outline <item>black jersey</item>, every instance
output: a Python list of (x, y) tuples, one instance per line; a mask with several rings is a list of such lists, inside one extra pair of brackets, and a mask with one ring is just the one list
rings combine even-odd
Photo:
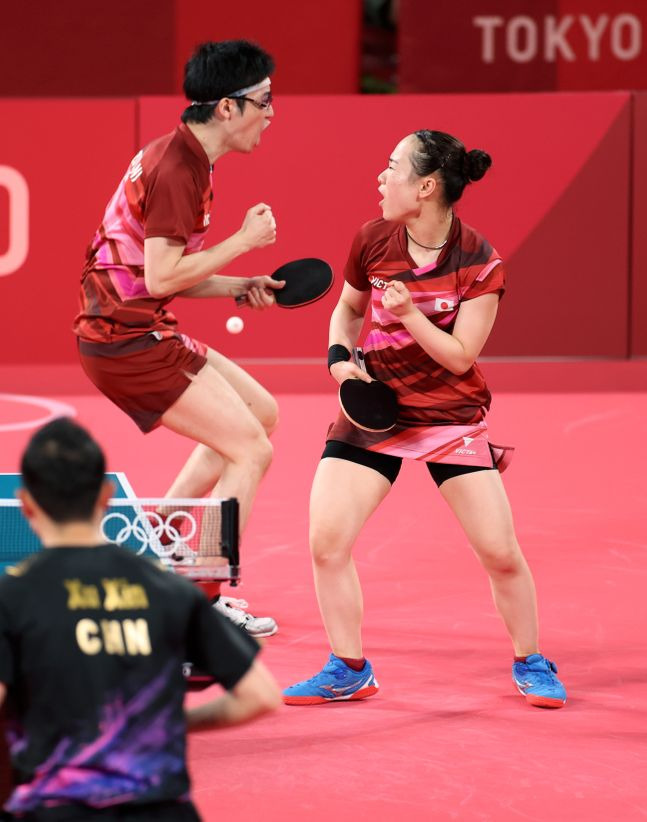
[(17, 785), (5, 808), (16, 813), (47, 805), (81, 803), (95, 807), (126, 803), (145, 804), (188, 799), (189, 785), (185, 756), (184, 681), (181, 665), (188, 659), (227, 688), (233, 687), (251, 666), (259, 646), (209, 605), (205, 596), (194, 585), (164, 570), (160, 565), (113, 545), (45, 549), (0, 578), (0, 679), (9, 690), (11, 756)]

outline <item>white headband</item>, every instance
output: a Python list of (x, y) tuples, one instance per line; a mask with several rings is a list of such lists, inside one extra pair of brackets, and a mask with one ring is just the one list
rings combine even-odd
[(214, 105), (218, 103), (220, 99), (242, 97), (249, 93), (260, 89), (267, 83), (267, 77), (265, 79), (254, 85), (240, 89), (230, 94), (223, 95), (223, 97), (212, 101), (191, 101), (191, 106)]

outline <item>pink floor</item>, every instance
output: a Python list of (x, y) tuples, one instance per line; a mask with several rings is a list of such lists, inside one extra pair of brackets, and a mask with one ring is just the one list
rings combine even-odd
[[(363, 533), (356, 554), (364, 586), (366, 613), (365, 648), (381, 684), (381, 693), (366, 702), (285, 709), (255, 724), (233, 730), (195, 734), (189, 747), (194, 794), (205, 820), (267, 821), (278, 820), (493, 820), (637, 820), (647, 818), (647, 539), (644, 468), (647, 463), (647, 394), (634, 389), (626, 393), (498, 393), (490, 420), (493, 439), (516, 445), (516, 456), (505, 478), (516, 518), (517, 531), (538, 583), (544, 653), (557, 661), (570, 694), (567, 707), (559, 711), (532, 709), (516, 693), (510, 679), (511, 648), (489, 596), (487, 581), (421, 464), (406, 464), (391, 495)], [(262, 488), (243, 546), (244, 585), (232, 593), (249, 599), (256, 613), (274, 615), (281, 631), (266, 643), (263, 658), (283, 686), (315, 673), (328, 655), (312, 589), (306, 539), (309, 486), (327, 425), (335, 412), (335, 394), (279, 394), (282, 424), (275, 436), (275, 460)], [(163, 431), (145, 437), (102, 397), (87, 394), (54, 397), (72, 406), (108, 449), (111, 470), (125, 471), (139, 496), (161, 495), (191, 449), (189, 443)], [(13, 471), (30, 429), (14, 430), (14, 423), (34, 420), (46, 411), (0, 395), (0, 471)]]

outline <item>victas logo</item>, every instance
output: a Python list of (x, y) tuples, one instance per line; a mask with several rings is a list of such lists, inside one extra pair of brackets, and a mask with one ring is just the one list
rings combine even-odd
[(454, 309), (455, 305), (455, 301), (450, 299), (444, 298), (436, 298), (434, 304), (434, 311), (449, 311)]
[(460, 447), (455, 450), (455, 454), (459, 455), (474, 456), (478, 453), (474, 450), (469, 448), (470, 444), (473, 442), (474, 438), (467, 437), (463, 437), (464, 447), (460, 449)]
[(387, 281), (381, 278), (374, 276), (369, 276), (368, 279), (372, 286), (377, 289), (386, 290), (388, 283)]

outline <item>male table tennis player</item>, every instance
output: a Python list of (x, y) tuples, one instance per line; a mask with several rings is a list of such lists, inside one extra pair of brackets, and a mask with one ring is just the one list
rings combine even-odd
[[(246, 522), (259, 484), (271, 461), (272, 448), (268, 437), (277, 424), (278, 410), (274, 398), (244, 370), (205, 344), (179, 332), (175, 316), (166, 308), (174, 296), (229, 299), (245, 294), (250, 308), (263, 310), (274, 304), (273, 290), (283, 286), (266, 275), (246, 278), (221, 276), (220, 271), (240, 255), (276, 242), (276, 224), (270, 206), (260, 202), (248, 210), (238, 231), (213, 247), (202, 249), (211, 214), (213, 164), (229, 152), (248, 154), (257, 147), (273, 115), (270, 75), (275, 67), (272, 58), (256, 44), (238, 40), (206, 43), (199, 46), (185, 67), (184, 90), (189, 103), (176, 130), (151, 142), (135, 156), (108, 205), (100, 227), (89, 248), (81, 286), (81, 308), (74, 324), (82, 366), (93, 383), (146, 433), (161, 425), (198, 443), (166, 494), (170, 497), (234, 497), (239, 500), (241, 531)], [(207, 589), (217, 609), (258, 638), (276, 633), (278, 624), (270, 617), (255, 617), (244, 610), (245, 602), (220, 597), (220, 584), (212, 583)]]
[[(143, 820), (178, 822), (200, 819), (190, 800), (185, 754), (186, 728), (235, 725), (273, 709), (281, 702), (277, 685), (262, 663), (256, 660), (258, 644), (209, 605), (203, 593), (188, 581), (166, 571), (157, 563), (102, 540), (100, 523), (112, 486), (104, 480), (105, 460), (100, 447), (82, 427), (67, 419), (56, 420), (36, 432), (21, 459), (24, 488), (20, 493), (25, 517), (46, 548), (22, 562), (0, 581), (0, 706), (9, 694), (10, 738), (15, 787), (5, 807), (11, 818), (37, 822)], [(184, 713), (182, 663), (189, 657), (229, 690), (225, 695)]]

